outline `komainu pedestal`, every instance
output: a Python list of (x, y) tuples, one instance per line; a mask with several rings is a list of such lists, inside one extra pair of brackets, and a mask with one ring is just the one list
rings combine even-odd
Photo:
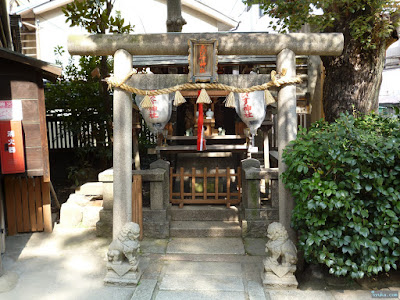
[(288, 238), (288, 234), (283, 225), (277, 222), (273, 222), (268, 227), (267, 231), (269, 240), (266, 244), (266, 251), (268, 255), (266, 259), (264, 259), (264, 271), (262, 274), (263, 283), (265, 287), (275, 289), (286, 288), (297, 288), (298, 283), (294, 275), (296, 270), (297, 256), (297, 251), (295, 246), (292, 241)]
[(117, 238), (113, 240), (109, 247), (107, 254), (107, 273), (104, 282), (105, 284), (123, 286), (134, 286), (138, 284), (141, 274), (139, 267), (139, 263), (137, 255), (140, 247), (140, 244), (138, 240), (140, 233), (140, 228), (138, 224), (131, 222), (124, 224)]

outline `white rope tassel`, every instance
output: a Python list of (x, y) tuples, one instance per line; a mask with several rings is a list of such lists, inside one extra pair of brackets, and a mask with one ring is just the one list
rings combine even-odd
[(151, 108), (153, 106), (149, 96), (148, 97), (147, 92), (145, 96), (143, 99), (140, 104), (141, 107), (144, 108)]
[(197, 103), (203, 103), (210, 104), (212, 102), (209, 96), (204, 88), (202, 88), (199, 96), (196, 102)]
[(225, 107), (233, 108), (237, 107), (235, 106), (235, 102), (234, 93), (232, 92), (230, 92), (226, 98), (225, 101)]
[(266, 105), (270, 105), (276, 102), (275, 98), (272, 95), (267, 88), (264, 92), (264, 97), (265, 103)]
[(176, 91), (175, 94), (174, 102), (173, 103), (175, 107), (176, 105), (176, 107), (184, 103), (186, 103), (186, 99), (184, 98), (180, 92), (181, 91)]

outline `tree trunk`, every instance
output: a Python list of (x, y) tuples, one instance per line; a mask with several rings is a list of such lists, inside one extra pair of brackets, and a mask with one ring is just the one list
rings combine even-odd
[(180, 32), (182, 31), (182, 27), (186, 24), (186, 22), (183, 18), (181, 12), (181, 0), (167, 0), (167, 22), (166, 20), (167, 28), (167, 32)]
[(385, 58), (386, 43), (384, 40), (377, 49), (368, 51), (362, 50), (361, 45), (357, 42), (352, 40), (349, 33), (345, 31), (345, 43), (342, 55), (338, 57), (322, 57), (326, 73), (323, 90), (323, 107), (326, 121), (332, 122), (339, 117), (342, 112), (348, 111), (349, 113), (356, 112), (366, 113), (378, 110), (379, 100), (379, 95)]

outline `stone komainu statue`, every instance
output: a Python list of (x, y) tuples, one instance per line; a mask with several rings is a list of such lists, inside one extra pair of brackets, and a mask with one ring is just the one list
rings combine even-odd
[(269, 240), (266, 244), (266, 248), (267, 256), (264, 260), (264, 271), (262, 274), (263, 285), (268, 288), (280, 289), (295, 288), (299, 285), (294, 275), (296, 270), (297, 256), (297, 251), (295, 246), (289, 238), (286, 230), (284, 226), (278, 222), (274, 222), (268, 226), (267, 233)]
[(266, 252), (270, 254), (270, 255), (266, 260), (264, 264), (269, 266), (270, 264), (275, 265), (281, 265), (287, 267), (296, 266), (297, 260), (297, 251), (295, 246), (292, 241), (288, 238), (288, 234), (286, 230), (282, 224), (276, 222), (272, 222), (268, 227), (267, 231), (269, 240), (266, 244)]
[(108, 261), (106, 266), (107, 268), (107, 273), (104, 282), (105, 284), (123, 286), (129, 285), (130, 286), (134, 286), (138, 284), (141, 274), (139, 267), (138, 253), (140, 248), (140, 244), (138, 240), (140, 233), (140, 228), (138, 224), (132, 222), (128, 222), (123, 226), (118, 235), (112, 242), (108, 248), (107, 257)]
[(137, 260), (136, 256), (140, 247), (140, 244), (138, 240), (140, 233), (140, 228), (138, 224), (131, 222), (127, 222), (123, 227), (118, 235), (117, 239), (113, 240), (109, 247), (107, 255), (108, 261), (112, 264), (121, 264), (126, 257), (130, 265), (135, 266), (137, 265)]

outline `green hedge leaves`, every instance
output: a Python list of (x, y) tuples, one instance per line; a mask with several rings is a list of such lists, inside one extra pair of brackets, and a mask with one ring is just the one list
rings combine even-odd
[(400, 121), (397, 117), (388, 118), (372, 114), (363, 116), (342, 115), (335, 123), (316, 122), (309, 130), (300, 129), (296, 140), (290, 143), (284, 152), (283, 158), (288, 167), (282, 176), (283, 181), (294, 197), (296, 203), (292, 218), (292, 226), (299, 232), (299, 248), (303, 251), (307, 262), (324, 264), (329, 267), (330, 273), (339, 276), (350, 276), (354, 278), (360, 278), (397, 268), (400, 261)]

